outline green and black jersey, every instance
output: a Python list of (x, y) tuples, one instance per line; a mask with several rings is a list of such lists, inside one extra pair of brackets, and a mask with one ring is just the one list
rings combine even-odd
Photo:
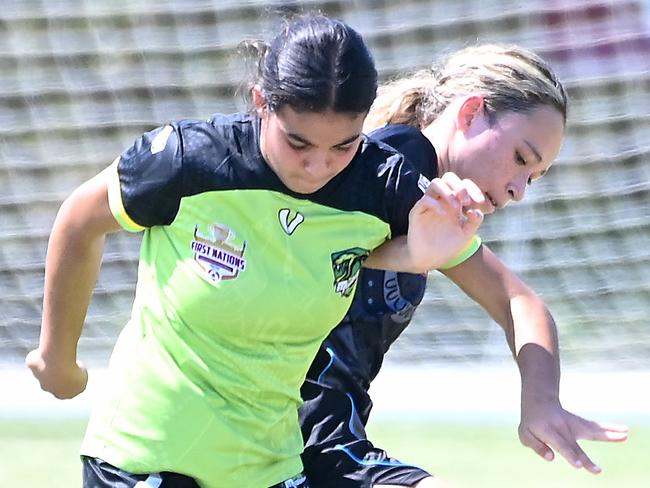
[(259, 120), (244, 114), (214, 116), (210, 121), (183, 121), (166, 125), (142, 136), (109, 168), (109, 202), (114, 216), (127, 231), (143, 231), (136, 295), (131, 318), (118, 339), (110, 363), (108, 388), (92, 415), (81, 452), (134, 473), (171, 471), (193, 476), (202, 487), (244, 486), (267, 487), (301, 472), (300, 454), (303, 446), (296, 411), (300, 401), (299, 387), (320, 344), (349, 308), (363, 258), (392, 235), (406, 233), (410, 208), (421, 196), (425, 182), (392, 147), (366, 139), (348, 167), (317, 192), (308, 196), (290, 192), (267, 166), (259, 150)]

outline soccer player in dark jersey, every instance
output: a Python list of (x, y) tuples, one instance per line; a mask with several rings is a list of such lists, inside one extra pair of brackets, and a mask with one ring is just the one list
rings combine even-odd
[(410, 166), (400, 153), (380, 142), (364, 140), (362, 124), (376, 94), (377, 76), (372, 59), (360, 35), (344, 23), (321, 16), (308, 15), (289, 22), (260, 57), (251, 113), (215, 116), (208, 120), (172, 122), (141, 136), (107, 169), (78, 188), (64, 202), (55, 220), (48, 248), (40, 345), (25, 360), (43, 388), (64, 399), (84, 391), (88, 375), (76, 360), (77, 345), (100, 264), (106, 234), (120, 230), (143, 231), (136, 294), (131, 317), (118, 338), (109, 366), (109, 378), (94, 408), (82, 446), (85, 487), (307, 487), (300, 458), (303, 444), (297, 417), (301, 383), (320, 344), (349, 308), (362, 263), (404, 271), (422, 271), (438, 267), (470, 242), (482, 220), (481, 208), (489, 206), (476, 186), (449, 175), (431, 182)]
[[(473, 179), (492, 206), (487, 213), (503, 208), (509, 202), (523, 199), (526, 186), (545, 175), (559, 151), (565, 128), (567, 100), (563, 87), (548, 65), (535, 54), (514, 46), (485, 45), (467, 48), (454, 54), (438, 68), (406, 77), (381, 88), (365, 124), (367, 129), (381, 127), (369, 136), (387, 143), (402, 152), (428, 179), (451, 170), (459, 177)], [(372, 404), (367, 390), (381, 367), (385, 354), (409, 323), (424, 294), (427, 275), (363, 269), (352, 306), (343, 321), (327, 337), (309, 371), (302, 392), (305, 402), (299, 411), (305, 443), (304, 466), (313, 488), (337, 488), (393, 486), (443, 487), (450, 485), (418, 467), (398, 461), (368, 440), (365, 431)], [(486, 246), (473, 242), (460, 257), (440, 270), (486, 310), (503, 329), (521, 374), (521, 421), (518, 432), (522, 443), (550, 461), (557, 451), (572, 464), (597, 474), (600, 470), (576, 443), (578, 439), (621, 441), (628, 435), (626, 426), (602, 425), (579, 417), (563, 409), (559, 400), (559, 363), (556, 326), (550, 313), (539, 297), (516, 276)]]

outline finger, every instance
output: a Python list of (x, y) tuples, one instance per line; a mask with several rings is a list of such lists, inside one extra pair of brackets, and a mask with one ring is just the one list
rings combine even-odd
[(461, 178), (453, 172), (446, 172), (439, 178), (448, 185), (455, 191), (463, 188), (463, 184)]
[(439, 215), (444, 215), (448, 213), (446, 206), (438, 200), (434, 198), (427, 194), (425, 194), (418, 200), (412, 208), (412, 212), (416, 214), (421, 215), (429, 211), (433, 211)]
[(628, 432), (628, 427), (621, 425), (610, 426), (608, 427), (594, 422), (581, 428), (577, 436), (578, 439), (584, 439), (589, 441), (620, 442), (627, 440)]
[(584, 437), (583, 438), (590, 440), (602, 441), (607, 442), (623, 442), (627, 440), (629, 435), (629, 429), (625, 426), (617, 426), (614, 428), (606, 428), (601, 432), (594, 436), (590, 438)]
[(625, 432), (625, 433), (629, 432), (629, 426), (622, 424), (606, 423), (602, 423), (598, 422), (597, 424), (603, 429), (613, 432)]
[(525, 430), (519, 434), (520, 441), (524, 446), (528, 447), (538, 454), (541, 457), (548, 461), (552, 461), (555, 457), (553, 450), (543, 442), (536, 437), (529, 431)]
[(601, 468), (594, 463), (577, 443), (572, 434), (568, 433), (566, 435), (561, 431), (557, 431), (547, 442), (551, 448), (552, 448), (569, 462), (573, 466), (579, 469), (583, 467), (593, 474), (597, 474), (601, 472)]
[(594, 474), (598, 474), (602, 471), (600, 467), (594, 463), (584, 451), (584, 450), (577, 445), (575, 442), (572, 450), (575, 456), (570, 459), (566, 458), (577, 468), (584, 467), (588, 471)]
[(466, 178), (461, 180), (458, 176), (453, 173), (445, 173), (442, 178), (445, 183), (452, 189), (461, 202), (464, 210), (471, 209), (480, 209), (484, 210), (488, 208), (485, 195), (475, 182)]
[(629, 428), (625, 425), (601, 423), (588, 420), (572, 414), (570, 421), (571, 422), (570, 429), (575, 433), (576, 439), (582, 439), (596, 441), (621, 442), (627, 440)]
[(530, 447), (547, 460), (550, 456), (544, 448), (554, 451), (569, 461), (569, 463), (579, 468), (583, 466), (583, 462), (580, 458), (580, 449), (574, 439), (570, 438), (565, 438), (561, 430), (557, 429), (545, 429), (536, 433), (528, 428), (520, 428), (520, 439), (523, 444)]
[(480, 210), (474, 209), (465, 212), (466, 219), (463, 225), (463, 230), (467, 233), (474, 235), (482, 223), (484, 219), (484, 214)]
[(469, 207), (472, 203), (472, 198), (469, 194), (467, 184), (462, 180), (455, 173), (449, 172), (442, 175), (441, 181), (448, 186), (456, 197), (463, 207)]
[(462, 199), (464, 195), (458, 195), (454, 189), (443, 180), (439, 178), (435, 178), (428, 187), (425, 194), (442, 201), (450, 207), (459, 211), (463, 205)]
[(418, 202), (414, 205), (412, 211), (420, 216), (429, 211), (434, 211), (440, 216), (458, 219), (460, 225), (466, 235), (474, 235), (482, 223), (485, 215), (479, 210), (468, 210), (467, 212), (458, 214), (455, 209), (451, 209), (441, 201), (434, 198), (429, 195), (423, 195)]
[(472, 201), (471, 205), (472, 204), (477, 207), (485, 204), (485, 195), (481, 190), (471, 179), (465, 179), (461, 181), (465, 187), (468, 194)]

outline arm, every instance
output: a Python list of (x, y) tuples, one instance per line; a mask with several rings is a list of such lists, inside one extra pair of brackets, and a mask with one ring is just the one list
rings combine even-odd
[(554, 458), (553, 450), (558, 452), (576, 467), (584, 467), (592, 473), (600, 473), (600, 468), (594, 464), (576, 442), (580, 439), (611, 441), (624, 441), (627, 436), (627, 428), (623, 426), (604, 425), (581, 418), (563, 409), (559, 399), (560, 367), (556, 325), (547, 307), (535, 293), (484, 245), (471, 258), (457, 266), (442, 272), (454, 282), (471, 298), (483, 307), (504, 330), (507, 342), (519, 367), (521, 379), (521, 422), (518, 430), (521, 442), (549, 461)]
[(28, 354), (26, 364), (41, 384), (41, 388), (59, 398), (71, 398), (82, 392), (87, 384), (87, 373), (76, 357), (77, 347), (93, 289), (98, 276), (106, 233), (121, 229), (109, 209), (105, 171), (77, 188), (63, 203), (56, 217), (50, 237), (47, 251), (42, 322), (39, 347)]

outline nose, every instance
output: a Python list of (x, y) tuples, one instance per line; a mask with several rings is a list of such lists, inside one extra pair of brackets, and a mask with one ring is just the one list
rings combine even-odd
[(315, 176), (319, 176), (328, 173), (332, 164), (331, 160), (328, 154), (324, 153), (320, 153), (316, 151), (309, 153), (303, 163), (305, 170), (309, 173)]
[(515, 201), (520, 201), (524, 198), (529, 178), (526, 176), (518, 178), (517, 180), (511, 182), (508, 186), (507, 191), (511, 199)]

